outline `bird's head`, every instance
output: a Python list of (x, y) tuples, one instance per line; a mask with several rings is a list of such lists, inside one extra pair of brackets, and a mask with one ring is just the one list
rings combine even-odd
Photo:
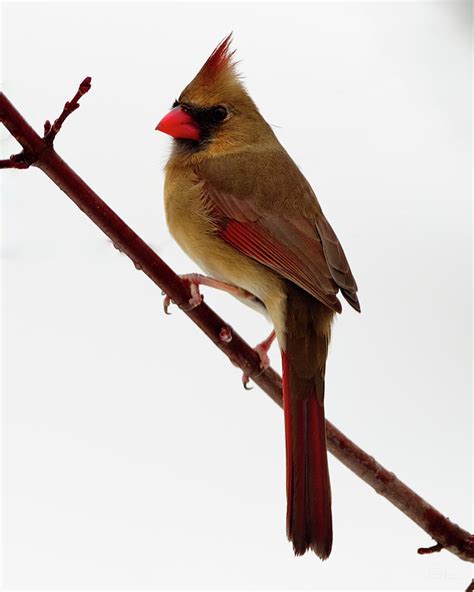
[(181, 151), (192, 153), (211, 153), (215, 155), (225, 151), (237, 150), (243, 145), (260, 141), (267, 135), (270, 129), (260, 114), (255, 104), (246, 91), (237, 72), (233, 59), (234, 51), (230, 51), (231, 33), (215, 49), (192, 81), (187, 85), (173, 105), (171, 111), (164, 116), (156, 127), (156, 129), (172, 136)]

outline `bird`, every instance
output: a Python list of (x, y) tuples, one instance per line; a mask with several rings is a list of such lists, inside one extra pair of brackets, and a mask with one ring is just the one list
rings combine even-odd
[(312, 549), (323, 561), (330, 556), (333, 538), (330, 479), (328, 466), (324, 410), (326, 362), (333, 318), (342, 310), (339, 292), (356, 311), (360, 312), (357, 285), (340, 242), (325, 216), (310, 184), (278, 140), (271, 126), (266, 122), (244, 85), (235, 60), (231, 33), (220, 43), (155, 128), (173, 138), (169, 158), (165, 166), (164, 200), (166, 220), (171, 234), (182, 249), (205, 273), (183, 276), (191, 288), (189, 307), (198, 306), (202, 299), (199, 286), (206, 285), (224, 289), (268, 317), (275, 331), (257, 348), (263, 368), (269, 365), (267, 352), (275, 335), (281, 352), (286, 463), (287, 536), (297, 557)]

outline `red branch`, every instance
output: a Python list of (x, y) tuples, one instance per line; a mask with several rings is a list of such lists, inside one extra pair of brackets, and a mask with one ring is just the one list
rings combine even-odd
[[(185, 309), (190, 297), (189, 288), (143, 240), (120, 218), (109, 207), (54, 151), (53, 140), (68, 115), (78, 108), (79, 97), (90, 89), (90, 78), (86, 78), (71, 102), (66, 104), (62, 114), (51, 127), (46, 123), (44, 139), (39, 136), (9, 101), (4, 94), (0, 92), (0, 120), (23, 147), (23, 153), (1, 162), (3, 168), (26, 168), (31, 165), (38, 167), (71, 198), (82, 211), (103, 231), (122, 252), (175, 302)], [(462, 560), (474, 562), (474, 540), (470, 533), (453, 523), (350, 440), (327, 420), (326, 426), (329, 451), (352, 471), (399, 509), (432, 537), (437, 543), (434, 547), (417, 550), (421, 554), (432, 553), (443, 548), (458, 556)], [(262, 372), (258, 355), (234, 330), (203, 302), (199, 307), (184, 311), (231, 361), (238, 366), (281, 407), (282, 403), (281, 379), (271, 367)]]

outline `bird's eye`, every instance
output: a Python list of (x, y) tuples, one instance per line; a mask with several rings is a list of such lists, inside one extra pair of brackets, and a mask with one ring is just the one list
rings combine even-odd
[(221, 105), (212, 108), (211, 113), (212, 119), (216, 122), (220, 122), (224, 121), (227, 117), (228, 116), (228, 112), (227, 108)]

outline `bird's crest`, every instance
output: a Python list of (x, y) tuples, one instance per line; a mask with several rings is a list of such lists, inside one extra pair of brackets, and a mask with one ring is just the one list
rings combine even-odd
[(232, 31), (228, 36), (224, 38), (211, 54), (202, 67), (197, 76), (203, 81), (213, 79), (228, 70), (233, 70), (234, 64), (232, 59), (235, 53), (235, 50), (231, 51), (230, 46), (232, 39)]
[(235, 67), (236, 64), (233, 58), (235, 53), (230, 47), (232, 39), (232, 33), (231, 33), (221, 41), (208, 58), (195, 77), (187, 86), (180, 97), (180, 100), (184, 100), (199, 105), (216, 104), (220, 102), (226, 102), (247, 96)]

